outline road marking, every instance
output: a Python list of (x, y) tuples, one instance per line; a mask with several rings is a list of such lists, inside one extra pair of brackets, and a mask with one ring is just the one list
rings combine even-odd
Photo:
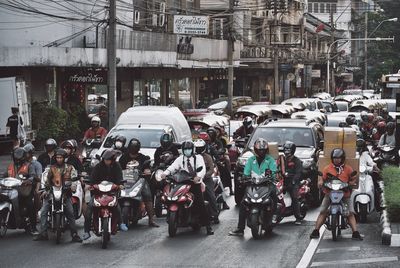
[[(347, 239), (352, 238), (352, 234), (340, 234), (342, 235), (338, 236), (338, 239)], [(332, 239), (332, 235), (331, 234), (323, 237), (324, 240), (331, 239)]]
[(344, 260), (329, 261), (321, 262), (313, 262), (310, 267), (318, 267), (332, 265), (339, 265), (358, 264), (374, 263), (381, 262), (389, 262), (398, 261), (398, 257), (394, 257), (387, 257), (367, 258), (360, 259)]
[(316, 252), (316, 254), (323, 253), (328, 253), (334, 251), (359, 251), (361, 250), (360, 247), (338, 247), (336, 248), (326, 248), (318, 249)]
[(326, 229), (327, 228), (323, 225), (320, 229), (320, 238), (318, 239), (311, 239), (311, 240), (299, 263), (297, 264), (296, 268), (304, 268), (308, 267), (317, 248), (323, 236)]

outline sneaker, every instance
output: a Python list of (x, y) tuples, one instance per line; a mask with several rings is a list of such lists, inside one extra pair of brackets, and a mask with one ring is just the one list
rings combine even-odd
[(128, 231), (128, 228), (126, 224), (122, 223), (119, 225), (119, 228), (120, 230), (125, 232)]
[(318, 239), (320, 237), (319, 230), (315, 229), (314, 229), (310, 236), (310, 239)]
[(211, 226), (209, 225), (207, 226), (206, 227), (207, 235), (214, 235), (214, 233)]
[(223, 205), (223, 210), (229, 210), (230, 208), (226, 202), (224, 202)]
[(244, 234), (244, 230), (242, 229), (237, 228), (236, 230), (232, 231), (229, 232), (229, 235), (232, 236), (243, 236)]
[(295, 223), (294, 221), (295, 225), (301, 225), (301, 220), (300, 219), (296, 219)]
[(39, 235), (39, 233), (36, 227), (32, 227), (30, 231), (30, 234), (33, 235)]
[(47, 241), (48, 239), (48, 235), (46, 234), (40, 234), (36, 236), (35, 236), (33, 240), (34, 241)]
[(148, 222), (150, 223), (148, 225), (151, 227), (157, 227), (155, 228), (161, 227), (153, 220)]
[(362, 241), (363, 239), (363, 238), (359, 232), (358, 231), (354, 231), (356, 232), (353, 232), (352, 237), (353, 240), (357, 240)]
[(89, 232), (85, 232), (83, 235), (83, 240), (86, 240), (90, 238), (91, 236)]
[(273, 224), (276, 224), (278, 219), (278, 216), (275, 214), (273, 214), (272, 219), (273, 220), (271, 220)]
[(72, 242), (74, 242), (81, 243), (82, 241), (82, 240), (78, 234), (76, 233), (74, 234), (73, 234), (72, 238)]

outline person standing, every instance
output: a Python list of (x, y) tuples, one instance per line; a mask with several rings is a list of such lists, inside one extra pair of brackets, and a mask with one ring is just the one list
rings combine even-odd
[(11, 109), (12, 115), (8, 118), (6, 126), (6, 134), (9, 134), (10, 136), (13, 141), (13, 148), (16, 148), (20, 146), (20, 141), (18, 135), (18, 124), (23, 125), (23, 123), (22, 119), (19, 115), (19, 108), (17, 107), (11, 107)]

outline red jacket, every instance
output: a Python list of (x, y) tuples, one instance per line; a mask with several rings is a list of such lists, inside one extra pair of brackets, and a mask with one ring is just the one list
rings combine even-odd
[[(323, 169), (323, 174), (322, 178), (324, 182), (327, 180), (327, 174), (329, 173), (334, 176), (338, 178), (343, 182), (347, 183), (351, 185), (354, 185), (354, 178), (351, 177), (351, 173), (353, 172), (353, 168), (348, 165), (343, 165), (343, 170), (339, 175), (334, 165), (331, 163)], [(350, 197), (351, 193), (352, 192), (348, 191), (343, 195), (346, 197)], [(323, 187), (323, 191), (325, 194), (329, 194), (329, 190)]]

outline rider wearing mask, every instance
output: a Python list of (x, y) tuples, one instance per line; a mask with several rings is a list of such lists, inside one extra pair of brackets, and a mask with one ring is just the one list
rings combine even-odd
[(126, 152), (125, 147), (126, 141), (126, 137), (122, 135), (119, 135), (115, 137), (114, 142), (114, 146), (113, 146), (115, 150), (118, 150), (122, 154)]
[[(199, 213), (202, 224), (206, 226), (207, 235), (213, 235), (214, 233), (211, 227), (210, 223), (210, 219), (204, 201), (203, 194), (201, 190), (201, 183), (206, 173), (206, 168), (203, 157), (195, 154), (195, 147), (192, 141), (186, 141), (182, 143), (182, 151), (183, 155), (181, 155), (163, 172), (162, 177), (164, 180), (169, 174), (174, 174), (180, 170), (184, 170), (193, 176), (193, 184), (190, 190), (194, 196), (194, 201), (193, 208)], [(202, 167), (202, 169), (197, 172), (197, 167)]]
[(246, 116), (243, 120), (242, 124), (233, 134), (233, 139), (244, 138), (248, 137), (247, 136), (247, 135), (251, 135), (254, 130), (252, 118), (250, 116)]
[(285, 170), (286, 172), (284, 182), (284, 186), (286, 190), (289, 193), (293, 203), (294, 210), (294, 214), (296, 218), (295, 224), (300, 225), (301, 223), (300, 206), (298, 198), (298, 192), (300, 183), (300, 179), (302, 172), (303, 168), (301, 160), (294, 155), (296, 150), (296, 145), (290, 141), (286, 141), (283, 146), (283, 150), (285, 157)]
[[(44, 240), (48, 240), (47, 229), (47, 221), (48, 213), (50, 209), (50, 197), (48, 193), (52, 186), (63, 186), (66, 181), (70, 181), (72, 175), (75, 170), (71, 165), (65, 163), (65, 161), (67, 154), (64, 149), (56, 149), (55, 155), (56, 163), (51, 166), (45, 184), (46, 191), (43, 194), (43, 204), (42, 208), (40, 212), (40, 232), (38, 236), (34, 239), (35, 241)], [(71, 199), (71, 193), (70, 191), (66, 194), (66, 198), (64, 200), (64, 210), (65, 216), (69, 223), (69, 228), (71, 232), (72, 242), (83, 242), (77, 233), (77, 228), (75, 223), (75, 219)]]
[(380, 147), (385, 146), (396, 147), (395, 130), (395, 125), (393, 122), (389, 122), (386, 126), (386, 133), (382, 135), (379, 141), (378, 146)]
[(57, 147), (57, 143), (54, 139), (50, 138), (46, 140), (45, 145), (45, 152), (39, 155), (38, 160), (42, 166), (42, 172), (44, 171), (46, 167), (52, 165), (56, 162), (54, 154)]
[(107, 134), (107, 130), (103, 127), (100, 126), (101, 122), (101, 119), (97, 116), (93, 116), (91, 120), (91, 127), (85, 132), (84, 137), (82, 142), (84, 143), (85, 141), (89, 139), (93, 139), (100, 138), (101, 141), (103, 141)]
[[(254, 155), (248, 159), (244, 168), (243, 175), (246, 177), (250, 177), (254, 173), (258, 175), (271, 175), (274, 180), (277, 171), (277, 167), (274, 158), (268, 154), (269, 150), (268, 144), (266, 140), (262, 138), (258, 138), (254, 144)], [(246, 207), (244, 203), (244, 196), (239, 209), (239, 220), (237, 228), (229, 233), (229, 235), (236, 236), (243, 236), (245, 227), (246, 215)], [(277, 202), (276, 191), (273, 191), (271, 197), (274, 201), (275, 206), (274, 213), (276, 210), (276, 206)]]
[[(108, 181), (122, 187), (122, 183), (123, 177), (122, 170), (120, 164), (116, 160), (117, 156), (117, 152), (112, 149), (106, 149), (102, 154), (102, 159), (94, 168), (90, 177), (90, 184), (98, 184), (104, 181)], [(86, 240), (90, 238), (90, 233), (92, 221), (94, 201), (94, 196), (92, 196), (87, 206), (84, 225), (84, 232), (83, 239)], [(119, 224), (119, 228), (123, 231), (127, 231), (128, 227), (122, 223), (121, 212), (119, 205), (116, 206), (114, 213), (118, 214)]]
[(65, 150), (67, 154), (66, 157), (66, 163), (73, 166), (78, 172), (79, 173), (81, 173), (83, 170), (83, 166), (80, 160), (76, 155), (77, 145), (78, 147), (76, 140), (71, 139), (71, 140), (64, 141), (61, 145), (61, 148)]
[(150, 164), (150, 157), (140, 153), (141, 144), (138, 139), (132, 138), (128, 145), (128, 151), (120, 157), (119, 162), (121, 166), (125, 171), (129, 162), (136, 160), (139, 164), (139, 168), (143, 175), (145, 179), (141, 194), (142, 194), (142, 199), (144, 203), (148, 216), (149, 220), (148, 225), (151, 227), (160, 227), (154, 220), (153, 196), (149, 184), (149, 180), (151, 175)]
[(171, 134), (169, 133), (165, 133), (161, 135), (160, 140), (160, 145), (156, 150), (154, 154), (154, 166), (158, 167), (161, 162), (160, 156), (165, 152), (170, 152), (176, 159), (179, 155), (179, 152), (177, 146), (173, 143), (173, 139)]
[[(346, 156), (344, 150), (340, 148), (332, 149), (331, 156), (331, 163), (323, 169), (323, 175), (318, 180), (318, 187), (322, 188), (323, 184), (328, 178), (328, 173), (338, 178), (343, 182), (347, 183), (351, 186), (355, 184), (354, 179), (351, 175), (353, 170), (350, 166), (345, 164)], [(351, 204), (350, 197), (351, 199), (351, 190), (344, 193), (343, 201), (345, 210), (343, 213), (347, 217), (348, 221), (353, 233), (352, 235), (352, 239), (357, 240), (364, 240), (360, 234), (357, 230), (357, 226), (356, 221), (354, 214), (354, 208)], [(315, 228), (311, 234), (309, 238), (319, 238), (319, 228), (323, 225), (328, 214), (328, 210), (330, 202), (329, 191), (324, 188), (323, 190), (325, 195), (321, 205), (321, 210), (316, 222)]]
[(36, 216), (33, 203), (33, 192), (34, 176), (30, 176), (29, 171), (29, 163), (26, 158), (26, 151), (22, 148), (15, 148), (12, 154), (13, 162), (9, 164), (7, 171), (7, 175), (10, 177), (17, 178), (21, 176), (25, 177), (20, 188), (18, 192), (18, 199), (12, 199), (11, 202), (14, 208), (16, 224), (17, 228), (21, 228), (23, 223), (20, 214), (20, 205), (21, 205), (27, 208), (29, 217), (30, 225), (27, 230), (29, 230), (33, 235), (36, 231)]

